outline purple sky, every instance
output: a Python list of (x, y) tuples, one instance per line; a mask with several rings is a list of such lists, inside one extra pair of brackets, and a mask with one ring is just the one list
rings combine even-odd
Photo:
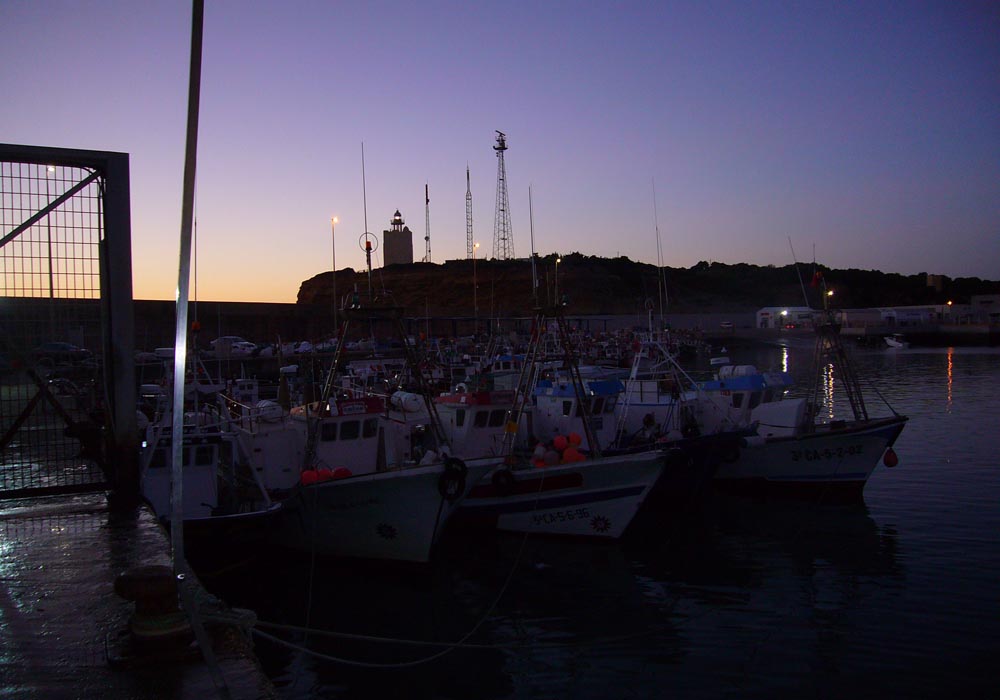
[[(506, 159), (515, 255), (530, 254), (528, 187), (532, 187), (535, 251), (616, 256), (657, 263), (653, 187), (665, 265), (686, 268), (700, 261), (789, 265), (789, 236), (798, 258), (837, 267), (1000, 279), (1000, 4), (994, 2), (529, 2), (206, 2), (197, 189), (199, 299), (293, 302), (301, 281), (331, 268), (330, 217), (336, 215), (336, 267), (365, 268), (357, 238), (365, 231), (360, 148), (365, 148), (368, 230), (381, 233), (398, 207), (414, 234), (414, 258), (424, 256), (424, 184), (430, 184), (432, 261), (466, 257), (465, 168), (471, 167), (475, 235), (482, 257), (492, 254), (496, 184), (495, 129), (509, 137)], [(176, 288), (191, 10), (185, 2), (1, 2), (0, 141), (127, 152), (131, 159), (135, 297), (172, 299)]]

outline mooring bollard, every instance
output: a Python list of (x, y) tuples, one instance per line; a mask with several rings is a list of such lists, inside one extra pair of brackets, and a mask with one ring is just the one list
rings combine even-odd
[(138, 647), (177, 647), (189, 645), (193, 639), (192, 629), (185, 613), (179, 608), (177, 579), (170, 567), (161, 565), (148, 565), (130, 568), (115, 579), (115, 590), (118, 595), (135, 603), (135, 610), (129, 621), (129, 630)]

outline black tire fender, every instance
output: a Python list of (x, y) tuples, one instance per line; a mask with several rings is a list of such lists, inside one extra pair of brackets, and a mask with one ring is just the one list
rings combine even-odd
[(464, 494), (468, 469), (464, 462), (457, 458), (449, 457), (444, 462), (444, 470), (439, 479), (438, 488), (441, 495), (447, 502), (455, 502)]

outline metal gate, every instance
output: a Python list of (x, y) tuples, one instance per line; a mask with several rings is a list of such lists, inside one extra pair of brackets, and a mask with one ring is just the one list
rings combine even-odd
[(132, 463), (124, 450), (135, 450), (132, 317), (127, 155), (0, 144), (0, 433), (0, 498), (118, 488), (124, 475), (129, 489), (133, 487)]

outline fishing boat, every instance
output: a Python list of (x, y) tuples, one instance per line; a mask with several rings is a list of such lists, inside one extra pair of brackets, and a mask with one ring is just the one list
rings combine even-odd
[(490, 525), (500, 530), (553, 535), (568, 535), (618, 539), (624, 533), (661, 475), (667, 460), (665, 453), (658, 450), (648, 450), (642, 453), (599, 456), (538, 467), (534, 465), (507, 466), (494, 470), (486, 481), (475, 486), (462, 502), (456, 519), (461, 522)]
[(898, 333), (882, 337), (888, 349), (905, 349), (909, 347), (909, 343), (902, 334), (898, 334)]
[[(474, 488), (459, 508), (455, 521), (485, 524), (503, 530), (544, 534), (620, 538), (648, 499), (673, 503), (692, 494), (691, 483), (708, 481), (721, 441), (733, 436), (710, 437), (649, 435), (647, 439), (622, 444), (615, 410), (624, 389), (620, 379), (605, 379), (605, 373), (584, 371), (564, 333), (557, 358), (552, 356), (534, 334), (515, 388), (508, 391), (457, 391), (437, 396), (434, 403), (457, 454), (505, 455), (505, 463)], [(541, 310), (532, 327), (548, 328)], [(553, 315), (556, 327), (565, 323), (558, 309)]]
[[(250, 553), (267, 540), (283, 504), (271, 497), (264, 485), (251, 468), (226, 422), (208, 403), (184, 412), (182, 438), (182, 504), (180, 509), (185, 546), (191, 559), (242, 556)], [(171, 522), (173, 482), (171, 468), (174, 446), (171, 404), (164, 388), (156, 383), (141, 386), (140, 404), (145, 410), (141, 415), (140, 486), (142, 495), (162, 522), (169, 527)]]
[[(336, 384), (341, 355), (338, 349), (319, 400), (287, 411), (274, 404), (238, 407), (233, 413), (240, 442), (270, 493), (285, 504), (283, 516), (275, 530), (274, 541), (284, 547), (330, 556), (427, 563), (446, 523), (473, 485), (503, 462), (498, 456), (462, 460), (453, 455), (423, 393), (396, 392), (390, 397), (372, 394), (370, 387), (349, 388)], [(347, 313), (342, 338), (350, 319), (375, 312), (369, 308), (363, 313)]]
[[(814, 378), (807, 397), (787, 399), (766, 404), (767, 416), (756, 423), (755, 434), (744, 438), (739, 450), (719, 466), (714, 482), (722, 487), (783, 492), (850, 499), (860, 497), (866, 483), (879, 462), (892, 468), (899, 462), (893, 447), (908, 418), (897, 413), (885, 402), (889, 415), (871, 417), (865, 401), (860, 380), (842, 343), (839, 325), (829, 311), (818, 312), (814, 323), (816, 342), (814, 361)], [(846, 409), (850, 411), (850, 418), (840, 417)], [(834, 392), (839, 385), (843, 395)]]

